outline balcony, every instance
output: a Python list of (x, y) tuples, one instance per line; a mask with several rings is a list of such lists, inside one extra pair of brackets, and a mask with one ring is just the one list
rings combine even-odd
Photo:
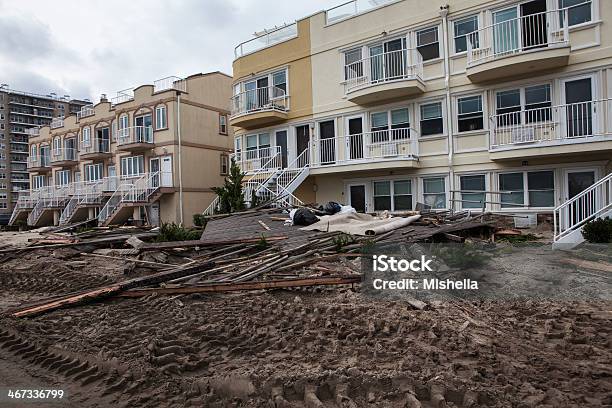
[(134, 99), (134, 95), (133, 88), (130, 88), (119, 91), (117, 91), (117, 93), (115, 97), (111, 98), (111, 105), (114, 106), (118, 104), (131, 101)]
[(24, 133), (25, 133), (31, 137), (35, 137), (40, 135), (40, 128), (38, 127), (34, 127), (26, 129)]
[(610, 112), (612, 112), (612, 99), (601, 100), (523, 110), (490, 116), (490, 156), (492, 160), (499, 160), (559, 155), (610, 150), (610, 141), (612, 141), (612, 126)]
[(50, 123), (50, 128), (53, 129), (59, 128), (64, 126), (64, 119), (62, 118), (54, 118)]
[(90, 105), (88, 105), (81, 107), (81, 109), (76, 114), (78, 120), (82, 119), (83, 118), (93, 116), (95, 115), (95, 111), (94, 107)]
[(32, 156), (28, 157), (27, 161), (27, 165), (28, 171), (33, 172), (37, 172), (41, 173), (43, 172), (47, 172), (51, 170), (50, 163), (50, 155), (40, 155), (38, 156)]
[(361, 105), (370, 105), (413, 96), (421, 94), (425, 91), (425, 85), (422, 79), (423, 75), (423, 64), (421, 55), (416, 49), (402, 49), (369, 56), (360, 60), (344, 66), (345, 79), (344, 83), (346, 96), (349, 101)]
[(94, 138), (93, 140), (87, 141), (82, 141), (79, 151), (79, 155), (81, 159), (101, 159), (109, 157), (112, 155), (110, 151), (110, 140), (104, 139)]
[(408, 128), (369, 132), (315, 140), (314, 159), (310, 161), (312, 167), (323, 167), (328, 168), (338, 166), (337, 171), (347, 171), (339, 166), (356, 165), (360, 166), (350, 170), (398, 167), (413, 167), (417, 165), (419, 154), (418, 138), (415, 130)]
[(56, 166), (60, 167), (71, 166), (77, 164), (78, 160), (78, 154), (77, 149), (73, 148), (62, 148), (58, 149), (51, 149), (50, 161), (52, 166)]
[(154, 147), (153, 134), (153, 130), (151, 126), (134, 126), (117, 130), (117, 149), (124, 151), (138, 151), (150, 149)]
[(255, 38), (244, 42), (235, 47), (235, 59), (239, 58), (243, 56), (271, 46), (297, 37), (298, 34), (297, 23), (293, 23), (281, 27), (270, 30), (265, 30), (262, 32), (257, 34)]
[(564, 11), (550, 11), (523, 16), (494, 24), (469, 34), (467, 44), (467, 63), (466, 72), (468, 77), (473, 83), (477, 83), (529, 74), (540, 71), (559, 68), (568, 65), (570, 50), (568, 23), (568, 12)]
[(230, 155), (230, 158), (236, 162), (243, 172), (250, 173), (261, 170), (274, 170), (282, 168), (281, 147), (279, 146), (273, 146), (271, 147), (265, 147), (257, 149), (248, 150), (242, 153), (238, 152)]
[(288, 97), (283, 89), (272, 86), (245, 91), (231, 97), (231, 108), (230, 125), (248, 129), (271, 125), (282, 122), (287, 119), (288, 103)]
[(187, 82), (185, 79), (174, 76), (171, 76), (154, 81), (154, 93), (156, 93), (168, 90), (173, 90), (181, 92), (187, 92)]

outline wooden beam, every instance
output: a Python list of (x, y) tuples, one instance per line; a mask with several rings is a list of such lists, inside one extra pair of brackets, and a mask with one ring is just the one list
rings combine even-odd
[[(200, 240), (184, 241), (163, 242), (159, 243), (149, 243), (142, 246), (138, 249), (145, 250), (158, 250), (178, 248), (208, 247), (213, 246), (218, 246), (240, 244), (255, 244), (261, 241), (263, 237), (259, 237), (255, 238), (242, 238), (225, 240), (215, 241), (204, 241)], [(273, 241), (279, 241), (286, 240), (288, 236), (265, 236), (264, 234), (263, 239), (268, 242)]]
[(252, 290), (273, 289), (297, 287), (309, 286), (336, 285), (352, 284), (361, 282), (361, 276), (352, 275), (344, 277), (323, 277), (307, 278), (285, 279), (265, 281), (255, 281), (231, 283), (213, 284), (198, 286), (188, 286), (172, 288), (158, 288), (136, 289), (122, 292), (117, 294), (118, 297), (141, 297), (154, 294), (159, 295), (166, 295), (189, 294), (219, 292), (246, 291)]

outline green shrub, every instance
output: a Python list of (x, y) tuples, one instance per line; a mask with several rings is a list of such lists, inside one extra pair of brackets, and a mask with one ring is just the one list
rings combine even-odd
[(224, 185), (220, 187), (213, 187), (212, 190), (216, 193), (219, 198), (217, 209), (220, 213), (229, 213), (241, 211), (245, 208), (244, 193), (242, 190), (242, 182), (245, 174), (241, 170), (232, 158), (229, 177), (226, 177), (224, 181)]
[(193, 224), (198, 227), (205, 227), (207, 223), (207, 219), (206, 218), (203, 214), (197, 213), (195, 214), (193, 214)]
[(188, 229), (182, 226), (178, 225), (174, 223), (162, 223), (159, 232), (159, 234), (154, 241), (159, 242), (182, 241), (195, 240), (200, 240), (201, 232), (197, 230)]
[(582, 234), (586, 241), (590, 243), (612, 243), (612, 219), (608, 218), (603, 219), (599, 219), (591, 221), (585, 224), (582, 230)]

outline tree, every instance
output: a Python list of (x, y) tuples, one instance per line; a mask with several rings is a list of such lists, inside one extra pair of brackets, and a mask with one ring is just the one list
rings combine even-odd
[(218, 195), (219, 199), (218, 209), (222, 213), (229, 213), (244, 210), (245, 208), (244, 197), (244, 193), (242, 190), (242, 182), (244, 177), (244, 173), (232, 158), (231, 163), (229, 176), (224, 179), (224, 185), (221, 187), (213, 187), (213, 191)]

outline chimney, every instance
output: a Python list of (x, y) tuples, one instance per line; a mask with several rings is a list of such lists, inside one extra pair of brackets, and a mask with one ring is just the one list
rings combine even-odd
[(107, 95), (103, 93), (104, 94), (101, 94), (100, 98), (100, 102), (108, 102)]

